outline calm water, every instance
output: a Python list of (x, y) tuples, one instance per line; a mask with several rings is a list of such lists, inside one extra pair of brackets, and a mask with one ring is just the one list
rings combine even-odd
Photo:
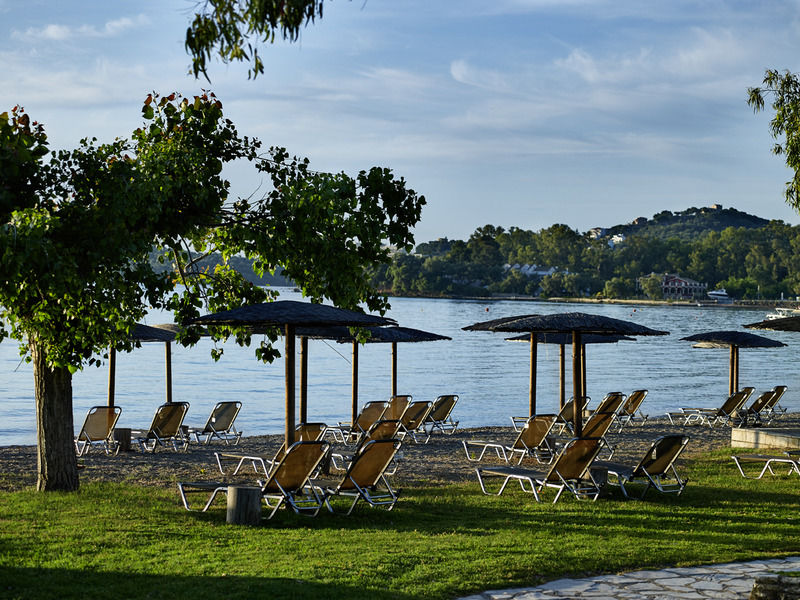
[[(503, 334), (461, 331), (461, 327), (483, 320), (522, 314), (579, 311), (626, 319), (657, 329), (670, 331), (672, 335), (587, 347), (587, 390), (594, 404), (608, 391), (648, 388), (645, 411), (653, 416), (681, 406), (716, 406), (728, 395), (728, 351), (724, 349), (695, 349), (679, 338), (704, 331), (735, 329), (764, 318), (765, 310), (721, 308), (565, 304), (507, 301), (438, 300), (394, 298), (390, 315), (401, 325), (428, 330), (454, 338), (450, 341), (398, 345), (398, 392), (432, 400), (439, 394), (456, 393), (461, 397), (454, 413), (463, 426), (510, 425), (508, 416), (526, 413), (528, 399), (528, 344), (505, 342)], [(211, 343), (206, 339), (193, 348), (173, 347), (173, 398), (191, 403), (186, 424), (202, 426), (217, 400), (240, 400), (244, 404), (237, 422), (246, 435), (283, 432), (284, 368), (281, 358), (270, 366), (257, 363), (251, 350), (226, 344), (224, 357), (216, 363), (209, 357)], [(150, 424), (156, 406), (164, 401), (164, 344), (153, 342), (117, 359), (116, 404), (123, 408), (119, 427), (145, 428)], [(309, 420), (331, 423), (350, 418), (351, 346), (311, 340), (309, 344)], [(15, 341), (0, 343), (0, 445), (35, 444), (35, 411), (31, 365), (20, 361)], [(793, 411), (800, 411), (800, 378), (794, 367), (800, 357), (800, 334), (762, 332), (788, 344), (788, 348), (740, 350), (740, 386), (755, 386), (757, 393), (781, 383), (790, 387), (781, 403)], [(388, 398), (391, 391), (391, 345), (371, 343), (359, 351), (359, 402)], [(107, 367), (89, 367), (74, 376), (74, 426), (79, 427), (89, 407), (106, 403)], [(539, 412), (556, 412), (558, 405), (558, 346), (539, 345), (537, 400)], [(151, 315), (149, 325), (171, 320), (163, 315)], [(571, 395), (571, 375), (568, 349), (567, 396)], [(299, 295), (285, 289), (282, 299), (299, 299)]]

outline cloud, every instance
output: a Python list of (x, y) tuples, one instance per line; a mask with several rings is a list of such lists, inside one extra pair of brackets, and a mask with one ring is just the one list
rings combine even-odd
[(450, 66), (450, 75), (456, 82), (475, 87), (494, 91), (499, 93), (512, 91), (512, 87), (505, 76), (494, 70), (482, 69), (474, 66), (463, 60), (453, 60)]
[(12, 39), (29, 42), (44, 40), (45, 41), (65, 41), (73, 39), (94, 38), (113, 38), (129, 30), (139, 28), (150, 23), (149, 18), (143, 14), (132, 18), (126, 17), (108, 21), (100, 27), (89, 25), (72, 26), (57, 24), (49, 24), (39, 28), (32, 27), (23, 31), (15, 30), (11, 33)]

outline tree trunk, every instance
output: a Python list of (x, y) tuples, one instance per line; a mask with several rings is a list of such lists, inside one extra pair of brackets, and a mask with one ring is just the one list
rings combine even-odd
[(37, 458), (38, 468), (37, 491), (76, 491), (79, 487), (77, 463), (74, 447), (74, 436), (72, 406), (72, 376), (68, 369), (63, 367), (54, 368), (47, 365), (46, 354), (33, 339), (30, 343), (34, 374), (37, 425)]

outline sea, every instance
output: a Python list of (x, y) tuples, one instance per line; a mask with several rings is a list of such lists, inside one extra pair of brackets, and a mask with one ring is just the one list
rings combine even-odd
[[(449, 336), (451, 340), (397, 344), (398, 393), (431, 400), (442, 394), (457, 394), (460, 399), (453, 413), (461, 427), (510, 426), (510, 417), (527, 414), (529, 387), (529, 344), (505, 340), (510, 334), (465, 331), (461, 328), (482, 321), (515, 315), (585, 312), (632, 321), (671, 334), (609, 344), (586, 346), (586, 383), (591, 409), (607, 392), (649, 389), (642, 411), (654, 417), (683, 406), (718, 407), (728, 395), (729, 350), (722, 348), (699, 349), (681, 338), (698, 333), (723, 330), (742, 330), (742, 325), (763, 320), (766, 309), (714, 306), (559, 303), (528, 300), (438, 299), (392, 297), (389, 315), (401, 325)], [(284, 424), (284, 365), (282, 357), (267, 365), (256, 360), (253, 349), (224, 343), (222, 358), (216, 362), (211, 358), (212, 342), (205, 338), (193, 348), (172, 344), (173, 400), (191, 403), (185, 424), (202, 427), (216, 402), (237, 399), (243, 405), (236, 423), (244, 435), (281, 434)], [(118, 427), (148, 428), (157, 406), (165, 401), (165, 343), (145, 343), (133, 352), (117, 354), (115, 404), (123, 408)], [(333, 424), (350, 419), (352, 345), (309, 340), (308, 419)], [(7, 339), (0, 343), (0, 446), (36, 444), (33, 367), (20, 356), (18, 342)], [(754, 332), (788, 344), (780, 349), (740, 349), (740, 387), (753, 386), (758, 393), (780, 384), (789, 388), (780, 403), (790, 411), (800, 411), (800, 332)], [(391, 344), (369, 344), (359, 349), (359, 402), (388, 399), (391, 394)], [(77, 371), (73, 379), (74, 428), (79, 429), (90, 406), (107, 404), (108, 364)], [(538, 346), (537, 375), (537, 413), (557, 412), (559, 403), (559, 345)], [(144, 321), (150, 325), (172, 321), (169, 314), (153, 312)], [(571, 347), (567, 345), (566, 390), (571, 395)], [(302, 300), (300, 294), (290, 288), (280, 289), (281, 299)]]

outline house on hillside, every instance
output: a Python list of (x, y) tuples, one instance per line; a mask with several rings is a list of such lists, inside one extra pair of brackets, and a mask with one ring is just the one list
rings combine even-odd
[[(701, 283), (687, 277), (682, 277), (677, 274), (663, 274), (661, 277), (661, 289), (664, 300), (686, 300), (696, 298), (705, 298), (708, 286), (707, 283)], [(641, 280), (645, 278), (639, 278), (637, 281), (637, 288), (641, 290)], [(649, 277), (654, 275), (652, 272)]]

